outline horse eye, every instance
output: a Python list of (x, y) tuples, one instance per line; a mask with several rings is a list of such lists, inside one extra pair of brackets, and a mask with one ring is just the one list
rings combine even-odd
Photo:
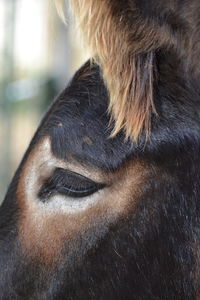
[(86, 177), (77, 173), (67, 170), (59, 168), (57, 168), (54, 173), (53, 176), (46, 181), (40, 190), (38, 195), (41, 201), (46, 202), (52, 196), (59, 194), (74, 198), (83, 198), (87, 196), (89, 196), (93, 194), (99, 190), (105, 187), (105, 184), (103, 184), (97, 183)]

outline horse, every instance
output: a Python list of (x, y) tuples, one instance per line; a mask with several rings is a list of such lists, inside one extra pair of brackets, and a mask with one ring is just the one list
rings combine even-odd
[(200, 299), (200, 96), (199, 56), (200, 52), (200, 4), (198, 0), (139, 0), (72, 0), (71, 5), (86, 43), (91, 48), (91, 59), (78, 70), (69, 84), (54, 101), (41, 122), (20, 165), (15, 174), (0, 210), (0, 299), (77, 300), (195, 300)]

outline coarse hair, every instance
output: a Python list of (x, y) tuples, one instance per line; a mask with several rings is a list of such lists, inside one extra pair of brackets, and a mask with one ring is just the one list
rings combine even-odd
[[(105, 83), (109, 93), (109, 111), (114, 122), (114, 129), (111, 136), (115, 136), (120, 130), (124, 130), (126, 137), (136, 141), (142, 132), (148, 137), (151, 130), (151, 119), (153, 114), (157, 114), (154, 102), (154, 88), (156, 77), (156, 71), (155, 54), (158, 49), (162, 47), (169, 47), (175, 44), (175, 39), (173, 33), (174, 29), (170, 28), (167, 20), (162, 22), (152, 14), (150, 18), (148, 13), (132, 0), (127, 1), (117, 0), (68, 0), (71, 6), (80, 29), (85, 39), (91, 50), (93, 59), (100, 65)], [(55, 0), (60, 15), (63, 15), (62, 4), (62, 0)]]

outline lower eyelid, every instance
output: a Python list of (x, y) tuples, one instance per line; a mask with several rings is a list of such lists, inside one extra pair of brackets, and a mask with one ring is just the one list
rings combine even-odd
[(95, 185), (90, 187), (90, 188), (79, 190), (71, 186), (69, 187), (62, 185), (52, 187), (52, 189), (48, 189), (46, 186), (43, 191), (42, 189), (41, 189), (38, 195), (39, 199), (43, 202), (46, 202), (51, 201), (51, 198), (57, 195), (62, 195), (63, 197), (75, 199), (80, 198), (80, 199), (83, 198), (83, 200), (87, 197), (92, 195), (101, 190), (106, 186), (102, 184), (103, 185)]
[[(49, 210), (54, 212), (54, 213), (58, 211), (59, 212), (61, 211), (68, 214), (71, 213), (78, 213), (83, 211), (95, 205), (100, 199), (100, 195), (98, 194), (102, 192), (102, 190), (100, 190), (95, 193), (83, 198), (75, 198), (68, 196), (62, 195), (60, 194), (54, 195), (50, 198), (48, 203), (40, 203), (42, 204), (41, 208), (46, 209), (48, 208)], [(43, 207), (43, 204), (47, 204), (45, 205)]]
[(98, 191), (98, 187), (93, 187), (86, 189), (78, 190), (74, 189), (71, 187), (67, 188), (69, 187), (58, 187), (57, 189), (58, 193), (61, 192), (59, 193), (63, 193), (65, 194), (66, 192), (66, 195), (70, 194), (75, 196), (76, 197), (81, 197), (81, 196), (83, 197), (89, 194), (96, 193), (94, 192)]
[(98, 190), (98, 188), (97, 187), (93, 187), (84, 189), (78, 189), (80, 190), (76, 189), (73, 189), (73, 187), (68, 187), (62, 186), (64, 187), (58, 187), (58, 190), (62, 189), (68, 191), (70, 191), (76, 193), (81, 193), (93, 190)]

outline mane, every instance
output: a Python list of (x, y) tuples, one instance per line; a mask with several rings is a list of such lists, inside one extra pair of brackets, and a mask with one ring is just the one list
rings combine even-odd
[[(156, 50), (165, 45), (173, 44), (173, 39), (169, 25), (155, 20), (146, 16), (140, 8), (136, 6), (135, 1), (128, 1), (124, 5), (124, 1), (114, 0), (103, 0), (99, 1), (89, 0), (69, 0), (77, 22), (87, 44), (92, 52), (92, 57), (100, 65), (103, 75), (104, 81), (107, 87), (109, 94), (109, 110), (111, 117), (114, 121), (114, 129), (111, 136), (115, 136), (120, 130), (124, 130), (126, 137), (136, 141), (142, 132), (148, 137), (151, 130), (151, 124), (152, 114), (156, 114), (156, 109), (154, 103), (154, 87), (156, 79), (156, 71), (155, 54)], [(62, 11), (62, 0), (55, 0), (60, 11)]]

